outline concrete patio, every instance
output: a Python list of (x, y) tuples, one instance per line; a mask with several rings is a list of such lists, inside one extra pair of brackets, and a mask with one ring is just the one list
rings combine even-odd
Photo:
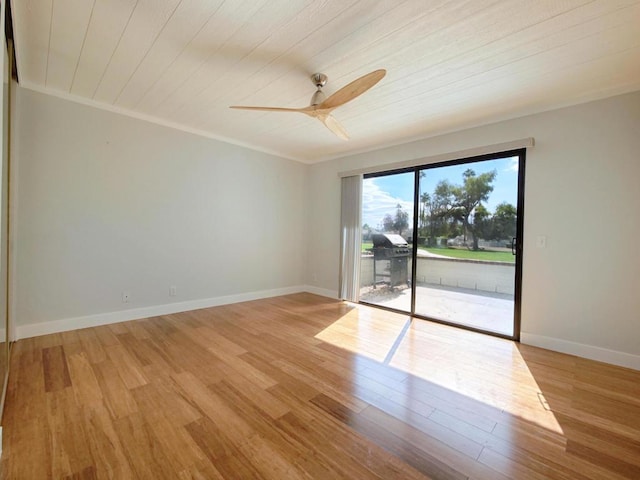
[[(417, 285), (416, 290), (416, 314), (436, 319), (511, 336), (513, 331), (514, 296), (509, 294), (494, 293), (456, 287), (432, 286)], [(410, 311), (411, 299), (411, 289), (404, 287), (398, 287), (391, 289), (385, 286), (378, 286), (378, 288), (365, 287), (361, 289), (360, 300), (364, 302), (405, 311)]]

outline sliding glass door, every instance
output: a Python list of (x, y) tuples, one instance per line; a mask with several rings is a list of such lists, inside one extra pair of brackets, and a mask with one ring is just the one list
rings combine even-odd
[(511, 338), (519, 338), (519, 305), (521, 266), (521, 242), (525, 151), (523, 150), (366, 176), (363, 185), (363, 227), (360, 298), (362, 302), (408, 313), (428, 319)]
[(417, 172), (419, 179), (420, 219), (416, 267), (415, 313), (426, 317), (497, 333), (512, 337), (514, 333), (514, 318), (516, 253), (511, 247), (517, 231), (518, 179), (519, 164), (517, 155), (500, 158), (421, 169)]
[(368, 176), (363, 179), (363, 193), (362, 212), (363, 226), (361, 268), (360, 279), (361, 283), (360, 298), (363, 302), (407, 312), (411, 312), (412, 296), (411, 290), (412, 274), (412, 253), (414, 214), (414, 171)]

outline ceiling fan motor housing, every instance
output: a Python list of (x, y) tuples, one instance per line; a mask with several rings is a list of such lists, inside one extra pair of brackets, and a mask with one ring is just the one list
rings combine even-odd
[(319, 87), (317, 91), (312, 95), (310, 103), (311, 106), (315, 106), (320, 104), (321, 103), (326, 99), (326, 95), (322, 91), (320, 87)]
[(320, 73), (316, 73), (311, 76), (312, 81), (317, 88), (316, 92), (312, 95), (310, 103), (311, 106), (315, 106), (321, 103), (326, 99), (326, 95), (322, 91), (322, 87), (326, 84), (327, 80), (327, 76)]

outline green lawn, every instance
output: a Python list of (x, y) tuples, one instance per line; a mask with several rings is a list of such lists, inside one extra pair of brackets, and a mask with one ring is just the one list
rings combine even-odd
[[(419, 247), (420, 249), (425, 250), (431, 253), (444, 256), (456, 258), (491, 261), (497, 261), (515, 263), (515, 256), (509, 251), (503, 251), (483, 250), (474, 252), (465, 248), (431, 248)], [(366, 252), (373, 247), (373, 242), (365, 242), (361, 244), (362, 252)]]
[(473, 251), (461, 248), (423, 248), (431, 253), (444, 256), (456, 258), (491, 261), (497, 261), (515, 263), (515, 256), (509, 251), (495, 251), (489, 250)]

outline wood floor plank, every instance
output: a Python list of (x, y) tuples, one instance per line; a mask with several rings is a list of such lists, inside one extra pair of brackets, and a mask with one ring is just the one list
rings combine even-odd
[(245, 443), (254, 432), (244, 419), (243, 419), (228, 405), (208, 388), (195, 376), (188, 372), (173, 375), (172, 377), (180, 387), (199, 409), (220, 428), (237, 447)]
[[(10, 424), (19, 425), (24, 421), (36, 418), (46, 418), (46, 399), (45, 378), (43, 372), (42, 350), (26, 348), (12, 350), (11, 367), (5, 401), (6, 405), (13, 404), (21, 405), (21, 408), (10, 409), (6, 408), (3, 413), (3, 424)], [(20, 374), (10, 373), (19, 370)]]
[(55, 334), (44, 335), (33, 338), (33, 342), (36, 348), (42, 350), (48, 348), (59, 346), (63, 344), (63, 337), (61, 333), (53, 333)]
[(232, 455), (237, 451), (237, 447), (230, 442), (225, 435), (209, 417), (205, 416), (185, 426), (185, 429), (193, 439), (207, 458), (214, 464), (220, 459), (228, 455)]
[[(223, 382), (209, 387), (222, 398), (241, 416), (249, 423), (251, 427), (264, 441), (269, 442), (268, 449), (275, 451), (279, 457), (282, 457), (296, 467), (296, 471), (304, 471), (311, 475), (316, 474), (321, 468), (324, 476), (328, 478), (334, 475), (327, 475), (327, 471), (324, 465), (315, 463), (300, 462), (300, 458), (314, 458), (314, 452), (287, 434), (274, 428), (274, 419), (264, 414), (260, 405), (256, 403), (254, 398), (224, 380)], [(286, 413), (278, 417), (283, 417)], [(311, 465), (311, 471), (308, 470)]]
[(94, 327), (93, 331), (94, 331), (96, 337), (103, 347), (115, 345), (119, 345), (119, 342), (117, 338), (110, 325), (105, 325), (103, 326)]
[(285, 479), (300, 480), (313, 478), (303, 470), (294, 462), (284, 456), (264, 439), (260, 435), (256, 434), (250, 438), (240, 449), (244, 455), (249, 461), (265, 478), (275, 480)]
[(67, 357), (71, 381), (78, 401), (86, 405), (90, 405), (98, 402), (102, 403), (103, 397), (102, 390), (95, 375), (95, 373), (84, 351), (81, 351)]
[(73, 344), (80, 343), (80, 338), (77, 330), (71, 330), (73, 331), (62, 332), (60, 333), (61, 339), (61, 343), (67, 347), (68, 347)]
[(51, 455), (51, 448), (49, 428), (47, 419), (43, 417), (31, 417), (33, 418), (20, 420), (19, 428), (13, 428), (8, 432), (5, 426), (3, 430), (2, 478), (11, 479), (39, 479), (52, 478), (53, 462)]
[(558, 414), (557, 416), (562, 426), (565, 437), (571, 441), (575, 441), (585, 446), (596, 449), (602, 453), (615, 457), (625, 462), (629, 462), (636, 466), (640, 466), (640, 441), (630, 439), (605, 429), (588, 424), (575, 419)]
[(47, 393), (46, 409), (50, 439), (52, 465), (51, 469), (53, 478), (62, 478), (79, 474), (87, 468), (93, 466), (93, 459), (90, 451), (84, 423), (82, 419), (82, 411), (71, 388)]
[(638, 460), (633, 455), (624, 459), (619, 458), (619, 456), (614, 456), (602, 451), (595, 446), (588, 446), (570, 439), (567, 443), (567, 453), (580, 458), (594, 465), (602, 465), (606, 469), (614, 468), (617, 473), (624, 477), (631, 479), (636, 479), (640, 478), (640, 468), (637, 464)]
[(137, 404), (141, 415), (153, 436), (156, 447), (160, 449), (172, 467), (172, 471), (179, 472), (186, 469), (205, 458), (193, 440), (183, 428), (176, 428), (170, 417), (172, 411), (163, 409), (156, 386), (152, 383), (132, 389), (131, 393)]
[(91, 455), (96, 466), (96, 474), (98, 478), (107, 478), (111, 479), (122, 478), (132, 478), (133, 474), (125, 452), (126, 442), (124, 445), (116, 431), (114, 425), (107, 409), (101, 402), (83, 406), (83, 420), (86, 426), (85, 430)]
[(212, 354), (233, 371), (232, 375), (238, 375), (243, 377), (248, 381), (257, 387), (262, 389), (266, 389), (277, 384), (275, 380), (271, 378), (258, 369), (247, 363), (242, 358), (220, 351), (212, 352)]
[(150, 338), (151, 336), (150, 332), (146, 329), (144, 327), (143, 323), (139, 321), (130, 321), (122, 323), (127, 327), (127, 332), (131, 334), (135, 338), (138, 340), (144, 340)]
[(108, 357), (112, 362), (117, 370), (120, 377), (127, 388), (130, 389), (144, 385), (148, 382), (141, 370), (141, 364), (139, 367), (135, 359), (135, 355), (130, 355), (123, 344), (118, 344), (104, 347)]
[[(214, 355), (203, 347), (189, 340), (188, 336), (178, 333), (176, 333), (162, 342), (158, 342), (154, 339), (150, 340), (154, 345), (155, 352), (163, 352), (164, 358), (172, 365), (172, 369), (178, 372), (189, 372), (205, 384), (215, 383), (224, 378), (224, 373), (217, 367), (220, 362), (219, 358)], [(208, 368), (200, 368), (197, 366), (205, 366)]]
[(129, 348), (134, 348), (138, 351), (138, 355), (144, 356), (150, 363), (142, 367), (147, 378), (158, 379), (164, 378), (172, 373), (179, 373), (185, 370), (179, 364), (174, 361), (164, 348), (152, 339), (148, 338), (142, 338), (135, 344), (130, 344)]
[(89, 466), (79, 472), (72, 474), (68, 476), (64, 477), (64, 480), (98, 480), (98, 477), (96, 469), (94, 466)]
[[(456, 468), (439, 459), (440, 455), (451, 452), (451, 448), (437, 440), (430, 437), (417, 429), (394, 418), (375, 407), (368, 407), (356, 419), (352, 425), (357, 431), (365, 432), (367, 436), (374, 438), (388, 449), (422, 472), (434, 478), (443, 478), (458, 479), (467, 478), (466, 474)], [(455, 455), (459, 457), (461, 455), (469, 457), (463, 453), (458, 451)]]
[(366, 408), (367, 404), (358, 398), (349, 391), (345, 391), (338, 388), (333, 385), (328, 381), (323, 378), (319, 378), (314, 374), (318, 372), (311, 372), (301, 368), (285, 360), (278, 360), (272, 363), (287, 373), (307, 383), (319, 391), (324, 392), (336, 400), (346, 405), (350, 408), (356, 411), (360, 411)]
[(71, 380), (65, 355), (63, 347), (59, 345), (42, 349), (42, 358), (45, 383), (45, 392), (51, 392), (58, 391), (71, 386)]
[(124, 451), (133, 474), (133, 478), (153, 480), (158, 479), (170, 479), (175, 478), (175, 473), (169, 460), (159, 445), (151, 428), (144, 420), (140, 413), (134, 413), (124, 417), (118, 418), (113, 421), (115, 430), (122, 444), (127, 446)]
[(121, 322), (119, 323), (115, 323), (108, 326), (111, 331), (116, 335), (119, 335), (128, 333), (128, 330), (125, 322)]
[(183, 480), (225, 480), (221, 473), (208, 461), (204, 461), (197, 464), (192, 465), (188, 468), (178, 473), (178, 479)]
[[(191, 403), (189, 398), (184, 397), (180, 388), (171, 378), (165, 381), (153, 382), (144, 387), (153, 388), (153, 407), (162, 412), (164, 412), (168, 420), (177, 428), (188, 424), (202, 417), (202, 413), (196, 406)], [(150, 407), (145, 402), (144, 407)]]
[(538, 473), (530, 468), (526, 465), (504, 456), (490, 449), (484, 449), (479, 458), (479, 462), (501, 473), (510, 479), (547, 480), (551, 478), (566, 480), (565, 477), (561, 477), (554, 473), (554, 477), (547, 476), (545, 473)]
[(626, 480), (640, 478), (640, 372), (608, 365), (415, 319), (403, 330), (407, 316), (303, 293), (138, 320), (21, 340), (13, 345), (3, 424), (2, 478), (15, 479), (224, 479), (243, 478), (463, 480), (549, 479), (554, 480)]
[(273, 388), (281, 388), (285, 389), (298, 399), (304, 402), (309, 400), (319, 393), (317, 389), (305, 382), (293, 376), (278, 368), (271, 363), (273, 361), (272, 357), (265, 356), (260, 352), (247, 352), (241, 356), (242, 359), (267, 375), (277, 381), (277, 385), (266, 390), (269, 391)]
[[(117, 335), (119, 341), (125, 352), (135, 360), (135, 365), (141, 370), (146, 366), (150, 366), (153, 362), (149, 357), (148, 350), (144, 347), (144, 343), (126, 328), (125, 332)], [(137, 371), (135, 376), (140, 375), (144, 378), (144, 375)], [(146, 383), (145, 381), (140, 384)]]
[(78, 337), (83, 348), (86, 353), (89, 360), (92, 364), (104, 361), (107, 357), (101, 342), (100, 342), (94, 329), (88, 328), (77, 330)]
[(112, 418), (116, 419), (126, 417), (132, 414), (138, 413), (138, 407), (126, 386), (121, 379), (117, 369), (110, 360), (106, 360), (92, 365), (93, 370), (103, 395), (106, 407), (108, 408)]
[[(307, 447), (312, 450), (320, 447), (321, 455), (321, 462), (325, 462), (331, 470), (340, 472), (343, 478), (381, 479), (385, 477), (377, 473), (371, 467), (371, 463), (381, 461), (383, 451), (378, 447), (365, 451), (360, 450), (353, 434), (349, 434), (339, 429), (331, 429), (333, 436), (327, 436), (327, 429), (323, 428), (317, 414), (307, 412), (295, 414), (291, 412), (277, 420), (278, 428)], [(396, 470), (388, 478), (400, 478), (401, 473)], [(387, 466), (393, 470), (392, 465)]]

